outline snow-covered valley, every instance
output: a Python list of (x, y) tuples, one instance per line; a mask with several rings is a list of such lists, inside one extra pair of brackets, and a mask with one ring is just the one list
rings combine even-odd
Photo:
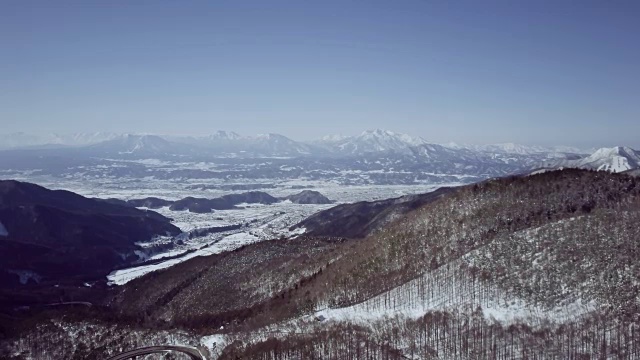
[[(191, 180), (177, 182), (172, 180), (124, 178), (113, 179), (97, 178), (62, 178), (24, 174), (14, 176), (17, 180), (34, 182), (49, 188), (68, 190), (90, 198), (129, 200), (134, 198), (153, 197), (174, 200), (190, 196), (194, 197), (213, 198), (243, 191), (223, 190), (235, 185), (239, 187), (261, 184), (269, 187), (262, 190), (273, 196), (282, 197), (297, 193), (304, 189), (311, 189), (319, 192), (332, 200), (334, 204), (299, 204), (284, 200), (270, 205), (258, 204), (239, 204), (237, 209), (216, 211), (204, 214), (187, 211), (173, 211), (167, 206), (152, 210), (172, 219), (172, 223), (185, 233), (176, 238), (162, 237), (155, 239), (143, 239), (138, 243), (145, 251), (136, 253), (143, 264), (113, 271), (107, 278), (110, 284), (122, 284), (152, 271), (169, 267), (197, 256), (205, 256), (232, 250), (251, 243), (303, 234), (303, 229), (289, 230), (289, 228), (315, 213), (339, 204), (383, 199), (430, 192), (442, 186), (459, 186), (461, 182), (428, 185), (363, 185), (341, 186), (334, 182), (301, 180), (282, 181), (265, 179), (255, 182), (235, 182)], [(185, 236), (191, 231), (226, 226), (240, 226), (236, 229), (209, 233), (205, 235)]]

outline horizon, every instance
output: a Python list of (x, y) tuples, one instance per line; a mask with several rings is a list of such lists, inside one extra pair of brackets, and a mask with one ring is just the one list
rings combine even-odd
[(570, 146), (582, 148), (621, 146), (639, 147), (640, 111), (637, 106), (640, 53), (635, 34), (640, 33), (640, 3), (623, 0), (613, 6), (591, 1), (575, 4), (548, 2), (513, 4), (468, 1), (455, 5), (414, 1), (401, 4), (332, 2), (302, 5), (287, 1), (269, 3), (174, 3), (166, 1), (127, 3), (34, 2), (8, 2), (0, 4), (0, 43), (6, 51), (0, 59), (4, 81), (0, 85), (0, 115), (5, 133), (57, 133), (97, 132), (175, 134), (202, 134), (225, 128), (240, 134), (277, 133), (303, 142), (334, 134), (357, 135), (365, 129), (379, 128), (422, 137), (431, 143), (486, 144), (510, 143), (545, 146)]
[[(628, 144), (606, 144), (598, 146), (578, 146), (563, 144), (552, 144), (520, 143), (509, 141), (505, 142), (487, 143), (461, 143), (453, 141), (445, 142), (434, 142), (419, 135), (412, 135), (382, 128), (370, 128), (354, 134), (341, 134), (335, 133), (322, 135), (312, 139), (300, 139), (283, 134), (274, 132), (248, 134), (230, 130), (217, 129), (207, 133), (194, 134), (172, 133), (136, 132), (103, 132), (99, 131), (87, 132), (50, 132), (46, 133), (28, 132), (19, 131), (11, 133), (6, 133), (0, 132), (0, 136), (6, 137), (14, 135), (19, 135), (43, 137), (50, 136), (65, 136), (103, 134), (110, 134), (118, 136), (124, 136), (128, 135), (139, 136), (156, 136), (171, 141), (170, 137), (184, 137), (203, 138), (219, 132), (223, 132), (229, 134), (233, 133), (243, 138), (253, 138), (268, 135), (280, 135), (296, 142), (309, 144), (324, 140), (329, 137), (356, 138), (365, 134), (377, 131), (389, 132), (398, 135), (410, 136), (411, 138), (424, 140), (428, 143), (448, 147), (454, 147), (459, 146), (464, 147), (500, 145), (511, 145), (528, 147), (533, 148), (538, 147), (551, 149), (565, 147), (571, 149), (578, 150), (586, 154), (605, 148), (628, 147), (634, 149), (640, 149), (640, 146), (636, 146)], [(54, 145), (57, 143), (39, 143), (39, 145)], [(110, 140), (103, 140), (95, 143), (97, 143)]]

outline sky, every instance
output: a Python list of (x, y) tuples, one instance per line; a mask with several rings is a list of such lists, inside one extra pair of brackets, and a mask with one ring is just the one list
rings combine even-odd
[(0, 0), (0, 132), (59, 133), (104, 131), (199, 135), (225, 129), (248, 135), (272, 132), (307, 141), (329, 134), (355, 135), (366, 129), (381, 128), (423, 137), (430, 141), (482, 144), (508, 142), (545, 145), (598, 146), (628, 145), (640, 148), (640, 1), (533, 1), (346, 1), (63, 1)]

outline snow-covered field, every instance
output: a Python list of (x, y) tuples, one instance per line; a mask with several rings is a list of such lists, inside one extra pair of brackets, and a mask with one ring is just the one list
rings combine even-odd
[[(178, 181), (174, 180), (161, 180), (153, 178), (140, 179), (136, 178), (72, 178), (66, 179), (48, 176), (36, 176), (29, 174), (12, 174), (11, 178), (16, 180), (32, 182), (53, 189), (60, 189), (72, 191), (88, 197), (128, 199), (150, 197), (157, 197), (169, 200), (176, 200), (189, 196), (211, 198), (219, 197), (228, 194), (246, 192), (242, 190), (232, 191), (213, 189), (190, 188), (194, 186), (212, 187), (226, 185), (230, 183), (213, 179), (203, 179)], [(428, 192), (444, 186), (464, 185), (465, 181), (441, 184), (395, 185), (343, 185), (336, 182), (315, 180), (284, 180), (260, 179), (246, 182), (248, 184), (274, 184), (275, 188), (259, 189), (255, 191), (264, 191), (275, 197), (282, 197), (298, 193), (305, 189), (318, 191), (330, 199), (338, 203), (349, 203), (359, 201), (369, 201)], [(233, 184), (242, 184), (242, 181), (234, 181)]]
[[(134, 279), (150, 272), (170, 267), (179, 263), (198, 256), (204, 256), (211, 255), (235, 249), (244, 245), (260, 241), (258, 237), (252, 235), (244, 232), (239, 232), (231, 235), (225, 236), (221, 239), (193, 252), (190, 252), (182, 256), (164, 261), (156, 264), (133, 267), (114, 271), (107, 276), (110, 284), (122, 285)], [(171, 256), (165, 252), (164, 256)]]

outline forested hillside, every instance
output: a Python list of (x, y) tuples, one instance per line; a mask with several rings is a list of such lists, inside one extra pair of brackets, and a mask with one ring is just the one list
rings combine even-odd
[[(640, 184), (634, 178), (600, 172), (565, 170), (527, 177), (493, 180), (460, 189), (454, 194), (426, 205), (376, 234), (360, 242), (354, 242), (299, 294), (311, 299), (329, 325), (310, 335), (285, 335), (269, 341), (232, 347), (231, 355), (272, 357), (292, 351), (292, 358), (349, 353), (357, 359), (372, 353), (377, 357), (398, 358), (503, 358), (634, 358), (640, 355), (640, 338), (638, 313), (640, 267), (636, 260), (640, 250), (640, 235), (637, 226), (640, 215)], [(347, 324), (362, 326), (361, 331), (346, 336), (339, 327)]]
[(113, 316), (107, 323), (132, 323), (147, 329), (176, 328), (203, 335), (214, 335), (216, 345), (209, 348), (215, 358), (295, 359), (320, 358), (345, 359), (640, 359), (640, 264), (636, 261), (640, 252), (640, 180), (623, 174), (568, 169), (527, 176), (491, 180), (438, 194), (409, 212), (404, 211), (364, 238), (303, 236), (257, 243), (226, 253), (193, 259), (168, 269), (151, 273), (115, 289), (105, 304)]

